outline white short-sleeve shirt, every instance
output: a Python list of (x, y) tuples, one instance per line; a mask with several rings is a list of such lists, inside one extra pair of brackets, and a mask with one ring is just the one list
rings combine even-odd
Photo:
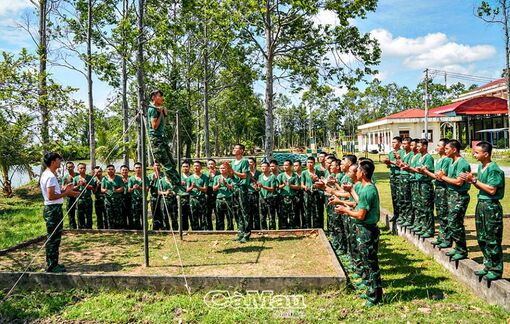
[(42, 174), (40, 180), (40, 185), (43, 197), (44, 197), (44, 205), (48, 205), (63, 204), (64, 200), (63, 198), (60, 198), (56, 200), (49, 200), (48, 196), (48, 192), (47, 189), (51, 187), (55, 187), (55, 194), (61, 194), (61, 189), (55, 174), (48, 169), (46, 169)]

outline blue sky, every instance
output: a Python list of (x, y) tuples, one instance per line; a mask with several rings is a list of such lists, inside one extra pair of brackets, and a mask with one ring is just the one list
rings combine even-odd
[[(475, 17), (474, 10), (480, 1), (470, 0), (437, 0), (423, 1), (395, 0), (380, 0), (377, 11), (368, 15), (367, 19), (354, 22), (364, 32), (369, 32), (380, 41), (383, 52), (378, 77), (385, 83), (393, 82), (413, 88), (423, 77), (423, 71), (426, 67), (461, 73), (496, 78), (500, 76), (504, 63), (504, 40), (502, 31), (498, 25), (490, 25)], [(0, 0), (0, 49), (16, 53), (24, 46), (33, 52), (34, 46), (28, 34), (24, 31), (16, 27), (16, 23), (22, 21), (25, 14), (33, 9), (29, 0)], [(80, 74), (60, 68), (52, 68), (53, 75), (59, 82), (81, 89), (75, 96), (79, 99), (86, 100), (86, 81)], [(112, 90), (97, 80), (95, 86), (95, 103), (100, 108), (104, 107), (108, 97), (113, 94)], [(318, 22), (335, 24), (335, 18), (330, 12), (321, 12), (316, 18)], [(344, 90), (338, 88), (337, 91), (340, 95)], [(257, 92), (264, 89), (256, 86)]]

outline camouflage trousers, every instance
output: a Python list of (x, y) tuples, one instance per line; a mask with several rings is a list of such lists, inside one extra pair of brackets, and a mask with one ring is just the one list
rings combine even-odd
[(206, 216), (207, 226), (207, 230), (213, 230), (213, 222), (212, 213), (214, 212), (216, 217), (218, 216), (217, 215), (215, 211), (216, 205), (216, 193), (212, 192), (214, 193), (209, 192), (208, 194), (207, 192), (207, 212)]
[(293, 218), (295, 213), (294, 210), (294, 203), (293, 196), (281, 196), (278, 217), (278, 229), (287, 229), (291, 228), (289, 226), (290, 222)]
[(502, 248), (503, 222), (503, 213), (501, 203), (497, 200), (479, 200), (476, 207), (475, 218), (477, 234), (477, 240), (484, 257), (484, 261), (483, 262), (486, 270), (499, 274), (503, 274), (503, 255)]
[(160, 165), (162, 170), (170, 180), (174, 186), (181, 186), (181, 179), (179, 174), (176, 170), (176, 164), (173, 158), (168, 144), (168, 140), (164, 137), (159, 137), (155, 136), (150, 138), (153, 152), (155, 159)]
[(313, 228), (311, 227), (317, 228), (320, 226), (319, 215), (321, 211), (324, 212), (324, 205), (322, 200), (321, 195), (317, 190), (309, 190), (304, 192), (303, 201), (304, 199), (304, 209), (303, 228)]
[(260, 213), (260, 217), (261, 229), (265, 229), (276, 230), (276, 213), (277, 215), (276, 196), (269, 196), (265, 198), (261, 196), (259, 201)]
[(433, 235), (435, 231), (434, 222), (434, 212), (433, 214), (434, 206), (434, 195), (433, 186), (430, 181), (425, 181), (421, 182), (418, 182), (420, 197), (418, 201), (418, 219), (416, 223), (420, 226), (421, 231), (428, 234)]
[(129, 228), (132, 229), (137, 230), (141, 230), (142, 228), (143, 208), (143, 204), (142, 197), (138, 198), (132, 197), (131, 200), (131, 209), (130, 207), (131, 214), (129, 217), (130, 221), (130, 225)]
[(205, 195), (199, 195), (195, 196), (190, 196), (191, 220), (191, 224), (192, 230), (207, 230), (207, 223), (206, 216), (207, 212), (206, 203), (207, 203), (206, 199), (207, 199)]
[(357, 235), (356, 234), (356, 224), (351, 217), (345, 215), (343, 219), (345, 225), (347, 236), (348, 255), (349, 255), (352, 264), (356, 273), (362, 276), (362, 272), (363, 268), (362, 265), (362, 261), (358, 245)]
[(464, 218), (470, 199), (469, 193), (462, 193), (452, 190), (448, 190), (448, 231), (445, 240), (446, 243), (455, 242), (456, 244), (455, 250), (460, 254), (467, 255), (466, 239), (464, 223)]
[(104, 197), (100, 198), (96, 197), (94, 202), (94, 206), (96, 217), (96, 223), (97, 229), (108, 229), (108, 221), (106, 216), (105, 203)]
[(330, 237), (332, 246), (335, 251), (338, 255), (346, 254), (347, 250), (347, 241), (346, 232), (344, 226), (344, 215), (336, 214), (335, 209), (334, 211), (335, 206), (329, 204), (326, 208), (328, 219), (328, 224), (330, 224)]
[(107, 197), (105, 201), (106, 215), (107, 215), (108, 223), (110, 229), (122, 229), (123, 225), (122, 216), (122, 202), (121, 198), (113, 197)]
[(216, 230), (225, 230), (225, 218), (227, 222), (227, 230), (233, 230), (234, 228), (233, 220), (232, 205), (233, 202), (232, 197), (223, 197), (221, 198), (216, 198), (216, 206), (215, 210), (216, 218)]
[(446, 187), (436, 185), (435, 190), (435, 196), (434, 201), (436, 209), (436, 215), (439, 225), (438, 232), (438, 236), (437, 240), (441, 243), (447, 235), (448, 227), (448, 191)]
[(58, 264), (59, 254), (59, 248), (61, 240), (62, 231), (63, 227), (63, 217), (62, 204), (58, 204), (54, 205), (44, 205), (43, 216), (46, 223), (47, 234), (48, 236), (46, 246), (46, 258), (48, 270), (54, 267)]
[(412, 204), (411, 197), (412, 199), (410, 176), (407, 174), (400, 174), (400, 186), (398, 192), (397, 191), (398, 196), (399, 216), (402, 219), (398, 221), (402, 224), (406, 223), (407, 224), (412, 224), (413, 218), (413, 213)]
[(69, 224), (69, 228), (73, 229), (77, 229), (76, 216), (76, 206), (75, 201), (76, 203), (76, 197), (67, 197), (66, 200), (66, 209), (68, 217)]
[(156, 230), (162, 229), (165, 230), (171, 230), (176, 231), (179, 229), (178, 220), (178, 216), (177, 199), (175, 195), (166, 195), (168, 196), (160, 195), (160, 204), (161, 224), (153, 224), (153, 229)]
[(85, 198), (81, 197), (77, 202), (76, 206), (77, 208), (78, 228), (81, 229), (92, 229), (92, 218), (93, 206), (92, 199), (90, 198)]
[(249, 218), (248, 225), (248, 230), (250, 233), (251, 229), (257, 230), (260, 230), (260, 226), (259, 205), (259, 193), (257, 192), (248, 192), (247, 200), (248, 204), (248, 214)]
[(419, 183), (418, 181), (410, 181), (411, 195), (411, 211), (412, 209), (410, 223), (414, 226), (418, 226), (417, 222), (417, 218), (419, 221), (419, 214), (420, 210), (419, 208), (421, 196), (420, 198)]
[(399, 191), (401, 186), (400, 181), (400, 174), (390, 174), (390, 186), (392, 202), (393, 209), (394, 215), (394, 220), (396, 221), (400, 219), (400, 212), (399, 195)]
[(382, 292), (381, 277), (378, 260), (378, 251), (380, 231), (377, 225), (372, 225), (356, 223), (355, 228), (356, 237), (360, 255), (362, 280), (365, 282), (368, 288), (366, 294), (368, 296), (368, 300), (374, 303), (380, 302), (382, 298)]
[(251, 234), (248, 227), (249, 218), (248, 211), (248, 189), (244, 186), (234, 186), (233, 203), (233, 212), (237, 223), (238, 231), (238, 237), (240, 238), (244, 237), (248, 239)]

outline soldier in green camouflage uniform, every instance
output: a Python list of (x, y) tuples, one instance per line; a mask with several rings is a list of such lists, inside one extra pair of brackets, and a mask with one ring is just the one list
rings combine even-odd
[(251, 231), (251, 229), (260, 230), (259, 202), (259, 193), (256, 188), (256, 182), (261, 173), (256, 168), (256, 162), (255, 158), (248, 158), (250, 169), (250, 184), (248, 188), (248, 212), (249, 218), (248, 227), (248, 231)]
[(308, 156), (306, 165), (307, 169), (302, 172), (301, 181), (301, 186), (303, 190), (304, 200), (304, 209), (303, 228), (310, 228), (318, 226), (318, 220), (319, 206), (322, 202), (320, 197), (319, 190), (315, 183), (319, 181), (320, 175), (315, 167), (315, 158)]
[[(419, 220), (419, 207), (420, 201), (419, 184), (417, 179), (414, 174), (410, 174), (409, 179), (411, 191), (411, 206), (412, 210), (411, 217), (409, 221), (411, 225), (408, 227), (411, 231), (415, 232), (419, 231), (420, 225), (415, 221)], [(413, 139), (411, 142), (411, 149), (413, 153), (409, 164), (404, 166), (404, 170), (409, 171), (409, 167), (414, 168), (416, 167), (418, 161), (421, 156), (417, 149), (417, 139)]]
[(146, 187), (144, 191), (143, 187), (142, 168), (142, 164), (138, 162), (134, 163), (135, 175), (129, 177), (128, 184), (128, 193), (130, 194), (131, 208), (131, 224), (130, 229), (138, 230), (142, 230), (143, 206), (143, 195), (146, 195), (149, 188), (150, 180), (146, 177)]
[(414, 153), (411, 149), (411, 145), (412, 139), (407, 137), (402, 140), (402, 153), (401, 160), (395, 164), (401, 168), (400, 173), (400, 190), (398, 190), (398, 202), (400, 217), (402, 220), (397, 220), (401, 226), (405, 227), (409, 227), (412, 225), (413, 217), (412, 204), (411, 199), (412, 195), (411, 190), (411, 181), (410, 183), (411, 174), (401, 167), (411, 164), (411, 159), (414, 155)]
[(58, 264), (59, 254), (59, 249), (63, 226), (63, 215), (62, 206), (64, 201), (63, 197), (78, 197), (78, 193), (71, 184), (65, 185), (65, 188), (62, 192), (56, 176), (57, 169), (60, 169), (61, 157), (58, 153), (51, 152), (44, 156), (44, 163), (47, 167), (40, 177), (40, 186), (44, 201), (44, 205), (43, 216), (46, 223), (47, 234), (48, 236), (45, 247), (46, 249), (46, 255), (47, 267), (46, 271), (51, 272), (65, 272), (66, 270), (63, 265)]
[(191, 224), (192, 230), (207, 230), (206, 212), (206, 208), (207, 199), (206, 195), (208, 188), (208, 177), (204, 174), (201, 173), (202, 165), (201, 161), (195, 161), (193, 164), (194, 169), (194, 173), (187, 178), (187, 191), (190, 195), (191, 219), (192, 219)]
[(299, 186), (299, 190), (296, 193), (294, 200), (295, 211), (295, 215), (292, 224), (292, 228), (298, 229), (303, 228), (302, 223), (302, 219), (304, 216), (304, 210), (303, 191), (300, 184), (301, 184), (302, 166), (301, 161), (294, 161), (293, 166), (294, 172), (297, 178)]
[(179, 174), (176, 170), (176, 164), (171, 154), (169, 144), (165, 134), (165, 120), (167, 116), (167, 110), (162, 106), (164, 102), (163, 93), (161, 90), (156, 90), (151, 93), (151, 99), (152, 101), (148, 109), (148, 133), (152, 147), (155, 159), (160, 165), (162, 167), (165, 174), (171, 181), (173, 186), (180, 191), (184, 191)]
[(131, 193), (128, 189), (129, 178), (129, 167), (126, 165), (122, 165), (120, 168), (121, 177), (124, 184), (124, 190), (121, 196), (122, 221), (122, 229), (139, 229), (138, 226), (135, 226), (134, 222), (131, 198)]
[(227, 230), (234, 230), (233, 222), (232, 205), (233, 188), (234, 190), (233, 182), (232, 178), (228, 175), (228, 171), (230, 168), (228, 162), (225, 162), (220, 165), (220, 174), (216, 175), (213, 180), (213, 184), (212, 188), (216, 194), (216, 230), (225, 230), (225, 218), (227, 221)]
[(480, 142), (474, 149), (473, 155), (480, 163), (478, 167), (477, 178), (470, 173), (463, 174), (462, 178), (479, 190), (475, 216), (477, 235), (477, 240), (484, 257), (483, 263), (485, 268), (474, 273), (486, 280), (496, 280), (502, 278), (503, 268), (503, 253), (502, 248), (503, 222), (503, 213), (500, 201), (504, 197), (505, 185), (505, 174), (495, 162), (491, 161), (492, 145), (486, 142)]
[[(182, 225), (183, 230), (188, 230), (190, 224), (192, 220), (191, 216), (190, 203), (190, 197), (189, 193), (185, 192), (181, 196), (180, 201), (181, 205), (181, 209)], [(181, 184), (186, 187), (187, 180), (190, 175), (191, 177), (190, 168), (190, 161), (183, 161), (182, 165), (181, 180)]]
[(379, 199), (378, 190), (371, 180), (375, 168), (373, 163), (368, 160), (364, 160), (359, 163), (357, 171), (357, 177), (361, 182), (361, 186), (357, 204), (354, 210), (343, 206), (336, 206), (337, 213), (347, 215), (353, 218), (354, 228), (360, 255), (362, 272), (362, 278), (367, 288), (366, 294), (361, 295), (367, 299), (366, 306), (372, 306), (382, 301), (382, 291), (381, 278), (378, 260), (378, 249), (380, 232), (377, 226), (380, 215)]
[(216, 161), (213, 159), (209, 159), (207, 162), (208, 171), (207, 175), (209, 179), (208, 183), (207, 200), (207, 213), (206, 217), (207, 223), (207, 230), (213, 230), (212, 214), (214, 210), (216, 217), (217, 217), (215, 210), (216, 208), (216, 193), (213, 189), (214, 178), (219, 174), (216, 167)]
[(258, 179), (257, 183), (257, 187), (259, 191), (259, 195), (260, 199), (259, 203), (260, 209), (260, 217), (261, 229), (266, 230), (264, 229), (276, 230), (276, 218), (277, 210), (276, 193), (278, 182), (276, 178), (270, 171), (270, 165), (266, 162), (262, 162), (261, 166), (262, 172)]
[[(68, 217), (69, 224), (69, 228), (73, 229), (77, 229), (76, 216), (76, 198), (69, 195), (66, 199), (66, 209)], [(73, 162), (69, 161), (66, 164), (67, 173), (62, 179), (61, 186), (67, 186), (68, 184), (72, 184), (76, 175), (74, 171), (75, 166)]]
[[(341, 248), (346, 251), (343, 253), (351, 252), (346, 255), (351, 256), (352, 252), (351, 242), (353, 241), (352, 237), (354, 234), (354, 230), (352, 224), (352, 219), (349, 217), (345, 217), (342, 215), (340, 215), (340, 219), (337, 221), (341, 222), (343, 231), (342, 234), (341, 244)], [(338, 182), (339, 187), (344, 184), (353, 184), (353, 179), (349, 174), (349, 170), (352, 166), (356, 164), (357, 160), (356, 156), (351, 154), (343, 156), (341, 163), (341, 169), (342, 175)]]
[[(327, 204), (325, 208), (327, 217), (327, 232), (333, 248), (339, 255), (346, 253), (346, 245), (343, 221), (341, 220), (341, 216), (335, 213), (335, 206)], [(326, 186), (332, 189), (336, 189), (338, 175), (343, 176), (343, 174), (340, 174), (339, 163), (336, 158), (328, 157), (327, 160), (327, 164), (329, 167), (328, 171), (326, 174), (327, 183)], [(325, 197), (328, 197), (327, 193)]]
[(249, 238), (251, 234), (248, 223), (249, 221), (247, 195), (248, 197), (248, 187), (250, 184), (251, 179), (249, 169), (249, 163), (247, 159), (243, 157), (245, 147), (241, 144), (236, 144), (234, 147), (233, 153), (235, 157), (231, 162), (233, 173), (234, 193), (233, 204), (233, 210), (238, 228), (238, 233), (235, 239), (242, 243), (246, 242)]
[(101, 185), (103, 177), (102, 170), (101, 166), (95, 166), (95, 177), (94, 181), (95, 185), (94, 192), (95, 197), (94, 202), (94, 207), (96, 215), (96, 223), (97, 229), (108, 229), (108, 221), (106, 216), (105, 201), (105, 194), (101, 190)]
[[(324, 228), (324, 210), (327, 203), (327, 200), (323, 189), (319, 189), (315, 193), (318, 197), (317, 212), (318, 213), (314, 215), (316, 218), (312, 220), (314, 228)], [(331, 159), (328, 161), (328, 156), (326, 152), (320, 152), (318, 158), (319, 165), (315, 167), (316, 173), (319, 178), (328, 176), (329, 170), (328, 172), (329, 167), (328, 163), (330, 163)]]
[(401, 160), (405, 153), (401, 148), (401, 144), (402, 140), (398, 135), (392, 139), (392, 148), (384, 162), (390, 170), (390, 186), (393, 209), (394, 215), (390, 221), (401, 222), (400, 212), (399, 195), (398, 193), (401, 188), (400, 177), (400, 169), (397, 165)]
[(470, 165), (465, 159), (460, 156), (460, 143), (455, 140), (451, 140), (446, 146), (446, 155), (452, 159), (452, 161), (447, 174), (440, 170), (436, 173), (436, 177), (442, 181), (446, 182), (448, 190), (448, 231), (443, 243), (438, 246), (444, 248), (450, 247), (453, 241), (456, 245), (454, 249), (446, 253), (452, 260), (457, 261), (467, 258), (468, 251), (466, 245), (466, 239), (464, 223), (464, 218), (470, 199), (469, 192), (470, 184), (462, 179), (461, 174), (471, 171)]
[(78, 166), (79, 175), (75, 176), (73, 180), (74, 189), (80, 192), (80, 194), (78, 197), (77, 203), (78, 229), (92, 229), (92, 218), (93, 206), (91, 195), (94, 189), (95, 185), (92, 176), (86, 174), (86, 165), (83, 163), (79, 163)]
[(160, 171), (160, 165), (158, 162), (154, 162), (153, 167), (153, 174), (149, 177), (150, 181), (149, 185), (150, 199), (150, 203), (151, 211), (153, 222), (152, 224), (153, 230), (159, 230), (163, 229), (163, 215), (162, 211), (164, 207), (162, 207), (161, 195), (159, 194), (160, 188), (160, 181), (165, 177)]
[[(439, 245), (443, 242), (447, 232), (447, 220), (448, 212), (447, 187), (445, 182), (436, 179), (435, 173), (431, 172), (428, 168), (423, 168), (424, 174), (435, 180), (434, 184), (435, 188), (434, 193), (434, 201), (436, 212), (436, 216), (439, 224), (438, 231), (438, 235), (436, 240), (431, 242), (434, 246)], [(440, 158), (435, 161), (434, 171), (443, 170), (444, 173), (447, 173), (452, 160), (445, 155), (445, 147), (449, 140), (444, 138), (439, 140), (436, 151), (438, 152)]]
[(417, 148), (421, 155), (416, 164), (415, 168), (410, 167), (410, 171), (415, 173), (415, 177), (419, 188), (419, 196), (417, 208), (418, 212), (416, 222), (416, 234), (424, 238), (428, 238), (433, 236), (435, 231), (433, 210), (434, 208), (434, 196), (432, 183), (432, 179), (426, 175), (424, 170), (426, 169), (430, 172), (434, 172), (434, 159), (428, 152), (428, 140), (422, 139), (417, 142)]
[(124, 191), (124, 183), (121, 177), (115, 174), (115, 167), (111, 164), (106, 167), (107, 169), (107, 176), (103, 177), (102, 181), (101, 190), (105, 195), (105, 201), (106, 213), (108, 220), (108, 224), (110, 229), (122, 229), (123, 224), (122, 217), (122, 195)]
[(280, 173), (277, 178), (278, 182), (278, 187), (280, 191), (280, 198), (281, 196), (280, 205), (280, 212), (278, 216), (278, 229), (289, 229), (291, 220), (293, 219), (295, 214), (294, 207), (294, 198), (299, 187), (298, 179), (295, 175), (292, 170), (292, 161), (286, 160), (283, 165), (284, 172)]

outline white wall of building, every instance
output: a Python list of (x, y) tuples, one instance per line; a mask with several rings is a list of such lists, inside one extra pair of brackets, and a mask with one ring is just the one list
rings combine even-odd
[[(401, 122), (397, 123), (390, 123), (383, 125), (375, 125), (372, 127), (364, 129), (360, 129), (360, 133), (358, 137), (359, 149), (361, 151), (366, 151), (377, 150), (381, 153), (388, 153), (391, 149), (391, 142), (393, 137), (407, 134), (412, 138), (422, 138), (424, 137), (422, 133), (424, 128), (424, 124), (416, 122)], [(432, 131), (432, 140), (429, 144), (429, 150), (433, 152), (441, 136), (440, 127), (441, 122), (437, 121), (435, 122), (429, 122), (428, 125), (429, 132)]]

